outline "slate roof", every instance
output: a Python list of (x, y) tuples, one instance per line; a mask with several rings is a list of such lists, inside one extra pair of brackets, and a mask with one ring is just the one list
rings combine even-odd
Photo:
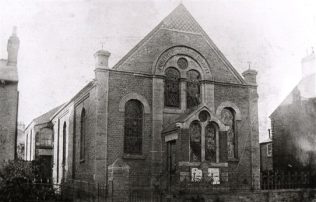
[(177, 30), (182, 31), (200, 34), (205, 38), (211, 47), (210, 48), (214, 50), (219, 58), (220, 58), (229, 70), (234, 76), (241, 84), (246, 84), (243, 78), (235, 69), (218, 48), (215, 44), (201, 27), (188, 11), (183, 4), (181, 4), (177, 7), (165, 18), (147, 35), (133, 48), (120, 60), (114, 65), (113, 69), (119, 69), (122, 64), (134, 53), (154, 35), (158, 30), (163, 29)]
[(302, 100), (306, 100), (312, 98), (316, 98), (316, 74), (312, 74), (310, 75), (305, 77), (301, 79), (301, 80), (293, 89), (289, 94), (276, 109), (272, 112), (270, 116), (274, 116), (273, 115), (279, 107), (289, 105), (293, 103), (294, 99), (296, 96), (300, 96), (301, 101)]

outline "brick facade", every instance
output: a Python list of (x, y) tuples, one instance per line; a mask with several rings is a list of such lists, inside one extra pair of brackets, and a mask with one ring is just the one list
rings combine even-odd
[[(191, 168), (203, 169), (203, 176), (208, 175), (208, 170), (214, 168), (219, 169), (220, 174), (224, 181), (246, 189), (259, 189), (259, 146), (258, 135), (257, 88), (255, 79), (256, 73), (253, 69), (244, 74), (245, 80), (236, 71), (185, 8), (181, 4), (148, 35), (111, 69), (108, 66), (109, 52), (102, 50), (95, 54), (96, 60), (95, 79), (85, 87), (56, 113), (51, 119), (54, 126), (54, 163), (53, 174), (56, 184), (68, 178), (79, 180), (109, 184), (130, 189), (149, 189), (167, 191), (167, 187), (173, 185), (167, 169), (168, 151), (167, 146), (169, 141), (175, 141), (176, 181), (180, 181), (182, 175), (190, 176)], [(209, 114), (207, 121), (202, 124), (202, 142), (205, 143), (205, 126), (210, 122), (216, 123), (218, 127), (217, 134), (216, 162), (205, 162), (205, 144), (201, 145), (202, 162), (192, 162), (190, 158), (190, 124), (194, 121), (201, 122), (199, 117), (202, 110)], [(124, 153), (124, 139), (126, 119), (125, 109), (126, 103), (131, 100), (136, 100), (142, 105), (141, 144), (141, 153), (133, 154)], [(166, 68), (171, 66), (177, 68), (180, 73), (179, 88), (180, 100), (179, 107), (173, 108), (164, 106), (165, 76), (164, 72)], [(199, 89), (199, 104), (191, 109), (187, 105), (188, 79), (187, 70), (194, 70), (200, 74)], [(234, 157), (228, 157), (228, 135), (229, 126), (224, 125), (221, 114), (224, 109), (230, 109), (234, 117), (234, 142), (233, 149)], [(61, 165), (61, 160), (63, 156), (62, 128), (63, 124), (67, 124), (66, 153), (67, 162), (65, 166)], [(177, 62), (181, 56), (188, 62), (188, 66), (183, 69), (177, 67)], [(86, 114), (84, 141), (82, 135), (82, 112), (84, 107)], [(80, 160), (80, 151), (84, 148), (84, 158)], [(174, 188), (182, 189), (174, 184)], [(180, 194), (174, 190), (174, 194)]]
[(8, 41), (7, 49), (8, 53), (8, 60), (0, 59), (0, 155), (0, 167), (2, 167), (6, 161), (16, 159), (17, 130), (18, 101), (19, 94), (18, 91), (17, 62), (17, 58), (19, 46), (19, 40), (14, 30)]

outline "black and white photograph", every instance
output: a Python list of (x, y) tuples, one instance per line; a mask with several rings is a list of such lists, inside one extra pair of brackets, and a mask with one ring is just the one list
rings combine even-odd
[(0, 0), (0, 202), (316, 202), (316, 1), (312, 0), (67, 0)]

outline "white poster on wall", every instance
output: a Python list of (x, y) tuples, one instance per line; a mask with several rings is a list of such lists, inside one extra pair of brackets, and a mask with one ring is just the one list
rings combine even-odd
[(212, 179), (212, 184), (220, 184), (220, 173), (219, 168), (208, 168), (208, 177)]
[(191, 181), (194, 182), (198, 182), (202, 180), (202, 170), (201, 170), (197, 168), (192, 168), (191, 171)]

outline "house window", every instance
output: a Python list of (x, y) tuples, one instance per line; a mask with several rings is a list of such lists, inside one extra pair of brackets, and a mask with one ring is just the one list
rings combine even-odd
[(85, 154), (85, 141), (86, 125), (86, 113), (84, 108), (83, 108), (81, 113), (80, 124), (80, 160), (84, 160)]
[(165, 106), (170, 107), (179, 107), (180, 105), (180, 83), (179, 85), (180, 74), (178, 70), (174, 68), (170, 67), (166, 70), (165, 75), (166, 75), (165, 82), (165, 87), (164, 96)]
[(267, 146), (267, 157), (272, 157), (272, 143), (268, 143)]
[(229, 127), (228, 131), (227, 132), (227, 154), (229, 159), (235, 158), (237, 157), (236, 138), (236, 131), (235, 112), (233, 109), (229, 108), (224, 108), (221, 113), (221, 118), (224, 124)]
[(199, 123), (200, 122), (195, 121), (193, 122), (192, 122), (189, 128), (190, 140), (191, 157), (191, 161), (196, 162), (200, 162), (201, 160), (201, 127)]
[(197, 71), (193, 70), (189, 70), (187, 73), (187, 92), (186, 96), (187, 100), (187, 108), (192, 108), (190, 107), (198, 106), (200, 103), (200, 75)]
[(216, 149), (217, 145), (216, 144), (218, 128), (216, 124), (212, 122), (207, 125), (205, 129), (205, 160), (213, 162), (216, 162)]
[(141, 102), (137, 100), (130, 100), (126, 103), (125, 108), (125, 116), (124, 137), (124, 153), (127, 154), (133, 154), (137, 155), (142, 154), (142, 143), (143, 121), (143, 106)]
[(63, 151), (62, 149), (63, 153), (62, 160), (62, 165), (65, 166), (66, 158), (66, 130), (67, 126), (65, 121), (63, 125), (63, 134), (62, 132), (63, 138)]

